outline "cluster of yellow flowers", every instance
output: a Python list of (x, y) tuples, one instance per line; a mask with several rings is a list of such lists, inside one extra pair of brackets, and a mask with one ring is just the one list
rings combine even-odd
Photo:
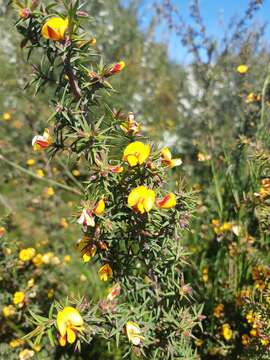
[[(52, 252), (48, 252), (43, 254), (35, 252), (37, 251), (33, 248), (25, 248), (19, 251), (19, 260), (25, 263), (32, 261), (32, 262), (36, 267), (40, 267), (43, 264), (49, 265), (47, 264), (57, 265), (61, 264), (61, 260)], [(67, 255), (63, 258), (64, 262), (68, 262), (70, 261), (70, 257), (71, 256)]]
[[(259, 337), (260, 341), (263, 346), (267, 346), (269, 343), (269, 339), (267, 336), (263, 335), (263, 331), (266, 325), (264, 321), (262, 321), (261, 316), (260, 314), (256, 313), (253, 311), (249, 311), (246, 315), (246, 319), (251, 328), (250, 331), (250, 336), (253, 337)], [(244, 334), (244, 342), (246, 342), (247, 343), (243, 345), (248, 345), (251, 340), (247, 334)], [(242, 338), (242, 344), (243, 342), (243, 336)]]
[(233, 225), (231, 222), (227, 222), (221, 223), (220, 220), (216, 219), (213, 219), (212, 221), (212, 225), (214, 229), (214, 231), (217, 235), (232, 231)]

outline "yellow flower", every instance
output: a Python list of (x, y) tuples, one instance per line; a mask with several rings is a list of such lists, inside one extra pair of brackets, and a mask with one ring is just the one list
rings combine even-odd
[(6, 305), (8, 306), (4, 306), (2, 310), (3, 316), (6, 318), (10, 317), (14, 315), (16, 311), (16, 308), (12, 305)]
[(50, 264), (51, 263), (53, 258), (54, 258), (54, 253), (52, 252), (47, 252), (49, 253), (45, 253), (42, 257), (42, 259), (43, 263), (48, 264)]
[(246, 96), (246, 98), (245, 102), (248, 104), (259, 100), (261, 98), (254, 93), (252, 92), (250, 93)]
[(67, 221), (66, 218), (61, 218), (60, 223), (60, 225), (65, 229), (69, 228), (67, 227), (69, 226)]
[(37, 254), (32, 260), (33, 264), (37, 267), (40, 267), (42, 265), (43, 261), (43, 255), (39, 254)]
[(28, 360), (32, 358), (35, 354), (33, 350), (25, 349), (19, 353), (19, 360)]
[(228, 341), (232, 338), (233, 333), (229, 324), (227, 323), (225, 324), (223, 324), (222, 327), (222, 334), (225, 340)]
[(180, 158), (174, 159), (172, 159), (172, 155), (168, 147), (164, 147), (161, 151), (162, 162), (166, 165), (171, 168), (178, 166), (180, 166), (182, 164), (182, 160)]
[(64, 261), (65, 263), (69, 263), (71, 260), (71, 256), (69, 255), (65, 255), (64, 257)]
[(52, 144), (52, 138), (50, 134), (49, 129), (46, 128), (44, 131), (43, 135), (38, 135), (33, 138), (32, 142), (33, 150), (36, 151), (42, 151), (40, 150), (45, 149), (48, 147)]
[(245, 74), (248, 70), (249, 69), (247, 65), (239, 65), (236, 69), (237, 72), (241, 74)]
[(136, 166), (137, 164), (142, 165), (150, 155), (150, 144), (146, 145), (141, 142), (137, 141), (132, 143), (131, 143), (126, 147), (124, 151), (123, 160), (127, 162), (132, 167)]
[(209, 279), (208, 275), (209, 269), (208, 271), (208, 267), (204, 267), (206, 268), (203, 268), (202, 273), (202, 278), (205, 283), (207, 283)]
[(199, 162), (204, 162), (210, 160), (211, 160), (211, 155), (205, 154), (201, 152), (200, 151), (197, 155), (197, 158)]
[(75, 342), (77, 334), (78, 331), (82, 331), (84, 322), (78, 310), (72, 307), (65, 307), (63, 310), (58, 312), (57, 319), (57, 327), (60, 334), (59, 342), (61, 346), (65, 346), (67, 342), (71, 344)]
[(227, 232), (232, 230), (232, 223), (228, 222), (225, 222), (225, 224), (224, 222), (220, 228), (221, 232)]
[(93, 213), (96, 215), (102, 215), (104, 213), (105, 209), (105, 203), (103, 199), (100, 199), (97, 204), (93, 210)]
[(35, 255), (36, 254), (36, 250), (33, 248), (25, 248), (27, 249), (22, 249), (19, 254), (19, 259), (24, 262), (30, 261)]
[(15, 292), (15, 294), (13, 296), (13, 302), (15, 305), (19, 305), (23, 304), (23, 303), (25, 299), (25, 294), (23, 292), (19, 291), (20, 292)]
[(139, 326), (136, 322), (130, 321), (129, 320), (126, 324), (126, 328), (127, 336), (129, 340), (133, 345), (138, 346), (144, 338), (141, 334), (141, 330)]
[(264, 346), (268, 346), (269, 342), (269, 339), (265, 337), (264, 337), (260, 339), (261, 344)]
[(4, 112), (2, 116), (3, 120), (6, 121), (10, 121), (11, 119), (11, 114), (8, 112)]
[(16, 348), (23, 345), (24, 343), (24, 341), (20, 339), (14, 339), (10, 341), (9, 344), (12, 348)]
[(122, 173), (124, 170), (124, 168), (123, 167), (119, 165), (113, 166), (110, 165), (108, 168), (109, 171), (113, 173), (118, 174)]
[(55, 193), (53, 188), (52, 187), (48, 187), (47, 190), (47, 196), (50, 197), (54, 196)]
[(31, 278), (27, 283), (27, 288), (29, 288), (33, 287), (35, 282), (34, 278)]
[(69, 18), (63, 19), (59, 17), (54, 17), (45, 22), (45, 24), (43, 25), (41, 33), (44, 38), (55, 41), (60, 41), (65, 39), (65, 33), (68, 27), (69, 22), (68, 19)]
[(33, 159), (28, 159), (27, 162), (28, 167), (29, 166), (33, 166), (34, 165), (36, 161)]
[(6, 229), (4, 227), (0, 227), (0, 238), (4, 236), (6, 232)]
[(42, 177), (46, 176), (45, 175), (44, 171), (41, 169), (37, 169), (36, 172), (37, 176)]
[(113, 276), (113, 272), (112, 269), (109, 264), (106, 264), (104, 265), (100, 268), (98, 272), (99, 274), (100, 280), (103, 281), (107, 281)]
[(41, 345), (36, 345), (38, 344), (34, 345), (32, 346), (34, 347), (32, 347), (35, 352), (40, 352), (42, 348)]
[(250, 330), (250, 335), (254, 337), (258, 336), (258, 330), (257, 332), (256, 328), (254, 328)]
[(176, 198), (175, 194), (171, 193), (170, 193), (167, 195), (162, 199), (157, 202), (158, 207), (163, 209), (167, 209), (175, 207), (177, 202), (176, 203)]
[(75, 169), (73, 170), (72, 171), (73, 176), (78, 177), (80, 176), (80, 174), (79, 170)]
[(255, 321), (256, 317), (253, 311), (249, 311), (246, 316), (246, 319), (249, 324), (251, 324)]
[(128, 197), (128, 206), (133, 208), (134, 210), (139, 212), (142, 214), (146, 212), (148, 212), (153, 208), (155, 201), (155, 193), (154, 191), (149, 189), (144, 186), (141, 186), (136, 188), (131, 191)]

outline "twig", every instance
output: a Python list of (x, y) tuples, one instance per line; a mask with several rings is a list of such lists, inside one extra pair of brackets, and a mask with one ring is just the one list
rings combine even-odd
[(82, 192), (76, 189), (70, 187), (64, 184), (62, 184), (50, 179), (41, 177), (37, 175), (31, 171), (26, 169), (19, 165), (10, 161), (0, 154), (0, 161), (2, 161), (14, 168), (36, 179), (47, 183), (63, 189), (67, 191), (71, 192), (77, 195), (82, 195)]
[(259, 123), (257, 133), (258, 136), (262, 135), (261, 134), (261, 132), (264, 128), (264, 123), (265, 107), (265, 103), (267, 91), (270, 81), (270, 64), (269, 62), (268, 67), (267, 76), (264, 83), (262, 91), (261, 106), (261, 111)]
[(13, 210), (9, 203), (8, 202), (3, 195), (0, 194), (0, 204), (1, 202), (3, 206), (11, 212), (13, 212)]

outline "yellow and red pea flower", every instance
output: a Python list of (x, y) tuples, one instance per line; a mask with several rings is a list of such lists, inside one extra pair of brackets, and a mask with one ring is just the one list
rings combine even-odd
[(33, 150), (36, 151), (40, 151), (40, 150), (48, 148), (52, 143), (52, 138), (50, 134), (49, 129), (45, 129), (44, 134), (35, 136), (32, 141)]
[(137, 141), (131, 143), (125, 148), (123, 156), (123, 160), (128, 163), (131, 167), (133, 167), (137, 165), (141, 165), (146, 161), (150, 154), (151, 149), (149, 144), (145, 145), (144, 143)]
[(68, 306), (63, 309), (63, 310), (58, 312), (56, 321), (58, 330), (60, 334), (59, 341), (59, 342), (61, 346), (65, 346), (68, 341), (69, 344), (73, 344), (76, 341), (77, 333), (82, 331), (84, 322), (82, 317), (77, 309)]
[(173, 160), (171, 152), (168, 147), (164, 147), (161, 151), (162, 163), (169, 167), (170, 168), (177, 167), (175, 166), (180, 166), (182, 163), (182, 159), (178, 158), (174, 159)]
[(144, 186), (139, 186), (131, 191), (128, 197), (128, 206), (132, 208), (133, 210), (142, 214), (146, 212), (150, 212), (153, 207), (155, 203), (155, 192), (152, 190)]
[(157, 201), (157, 206), (162, 209), (169, 209), (175, 207), (177, 203), (175, 194), (174, 193), (170, 193), (167, 195), (162, 199)]
[(65, 39), (65, 33), (68, 27), (69, 23), (69, 22), (68, 18), (64, 19), (60, 17), (53, 17), (46, 21), (42, 28), (41, 32), (43, 37), (50, 40), (57, 41), (61, 41)]
[(108, 168), (109, 171), (113, 173), (118, 174), (122, 173), (124, 170), (124, 169), (122, 166), (118, 165), (114, 166), (110, 165)]
[(122, 71), (125, 67), (126, 66), (124, 61), (121, 61), (117, 63), (112, 66), (106, 71), (105, 75), (106, 77), (109, 76), (116, 74)]
[(26, 8), (21, 8), (19, 12), (19, 16), (24, 19), (27, 19), (30, 15), (30, 9)]

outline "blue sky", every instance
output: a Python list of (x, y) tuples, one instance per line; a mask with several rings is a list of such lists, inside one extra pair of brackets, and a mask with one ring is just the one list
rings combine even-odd
[[(241, 16), (247, 7), (248, 0), (200, 0), (202, 12), (206, 27), (209, 33), (212, 34), (219, 39), (222, 35), (223, 31), (222, 26), (223, 22), (225, 28), (232, 16), (237, 15)], [(172, 60), (185, 62), (190, 60), (186, 57), (186, 51), (182, 47), (177, 37), (160, 28), (157, 33), (157, 39), (168, 43), (169, 49), (169, 55)], [(263, 23), (267, 22), (268, 23), (270, 19), (270, 0), (265, 0), (263, 5), (261, 5), (260, 10), (257, 12), (256, 21)], [(189, 0), (174, 0), (175, 4), (181, 13), (182, 17), (186, 20), (190, 21), (188, 16)], [(149, 22), (151, 15), (151, 9), (146, 5), (141, 15), (141, 21), (142, 27)], [(266, 32), (266, 36), (269, 41), (270, 33), (270, 26)], [(149, 3), (147, 0), (145, 3)]]

